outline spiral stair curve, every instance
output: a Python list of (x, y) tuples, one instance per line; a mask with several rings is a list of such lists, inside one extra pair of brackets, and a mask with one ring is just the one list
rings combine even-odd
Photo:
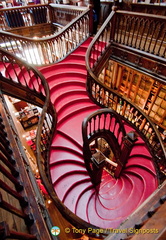
[[(87, 73), (85, 65), (85, 54), (91, 39), (88, 40), (61, 62), (51, 66), (45, 67), (40, 67), (39, 69), (47, 80), (50, 88), (51, 96), (51, 100), (55, 107), (58, 117), (57, 130), (52, 142), (50, 156), (50, 160), (49, 164), (52, 183), (59, 198), (71, 211), (84, 220), (100, 228), (117, 228), (121, 222), (129, 216), (156, 188), (158, 184), (155, 168), (152, 161), (152, 157), (146, 146), (145, 142), (139, 137), (132, 150), (126, 165), (118, 179), (113, 178), (109, 173), (104, 170), (102, 176), (101, 183), (95, 188), (86, 169), (84, 161), (82, 148), (83, 144), (82, 135), (82, 120), (94, 111), (100, 108), (91, 101), (86, 91), (86, 77)], [(124, 125), (126, 132), (132, 131), (132, 127), (125, 123)]]

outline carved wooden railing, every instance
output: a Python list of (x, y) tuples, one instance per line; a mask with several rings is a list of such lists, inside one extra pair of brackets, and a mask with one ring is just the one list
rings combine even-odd
[[(85, 229), (88, 231), (89, 228), (98, 229), (97, 227), (88, 223), (84, 221), (78, 217), (73, 213), (60, 201), (53, 188), (50, 175), (49, 168), (49, 152), (50, 146), (52, 139), (56, 126), (56, 114), (53, 106), (50, 101), (50, 95), (48, 85), (42, 74), (36, 69), (30, 65), (24, 62), (15, 56), (0, 48), (1, 57), (0, 62), (0, 67), (1, 71), (0, 80), (2, 92), (3, 93), (36, 105), (42, 107), (42, 111), (39, 120), (37, 129), (36, 140), (36, 156), (39, 172), (43, 183), (46, 188), (48, 193), (55, 204), (57, 208), (64, 217), (74, 226), (79, 229)], [(98, 237), (103, 238), (108, 235), (107, 229), (102, 229), (104, 230), (99, 233)], [(95, 231), (91, 233), (92, 237), (96, 237)], [(43, 240), (48, 239), (46, 236), (45, 239), (40, 239)]]
[[(142, 14), (130, 12), (120, 11), (112, 11), (100, 30), (98, 32), (95, 39), (92, 43), (88, 53), (87, 60), (89, 60), (87, 63), (87, 67), (89, 70), (95, 68), (96, 65), (101, 58), (101, 56), (107, 56), (105, 51), (107, 48), (111, 48), (115, 47), (125, 51), (126, 57), (127, 58), (123, 60), (127, 60), (128, 50), (138, 55), (133, 59), (139, 63), (140, 58), (143, 56), (147, 58), (152, 58), (160, 64), (165, 64), (166, 48), (165, 44), (166, 40), (165, 28), (166, 24), (166, 18), (163, 16), (159, 16), (147, 14)], [(160, 68), (160, 75), (165, 76), (165, 69)], [(151, 69), (155, 74), (155, 69)], [(144, 67), (148, 69), (148, 66)], [(115, 54), (114, 52), (111, 54)], [(154, 68), (154, 64), (152, 67)], [(125, 56), (122, 57), (125, 58)], [(143, 63), (146, 64), (146, 62)]]
[(28, 27), (33, 26), (37, 24), (50, 23), (50, 19), (49, 6), (48, 4), (43, 4), (39, 5), (34, 5), (18, 7), (4, 8), (0, 9), (0, 30), (6, 31), (14, 28), (24, 27)]
[[(134, 13), (127, 14), (126, 12), (118, 11), (116, 13), (113, 11), (100, 29), (91, 43), (86, 56), (86, 63), (88, 71), (87, 88), (91, 98), (100, 106), (112, 108), (116, 111), (136, 129), (142, 136), (144, 138), (152, 153), (159, 177), (162, 182), (165, 177), (163, 171), (166, 167), (166, 153), (163, 141), (159, 132), (155, 125), (145, 113), (128, 99), (120, 94), (116, 91), (106, 86), (98, 80), (98, 76), (101, 71), (112, 54), (116, 55), (116, 52), (112, 51), (113, 46), (118, 45), (118, 48), (123, 50), (125, 48), (137, 54), (138, 50), (140, 54), (150, 58), (157, 59), (161, 65), (165, 63), (165, 28), (162, 29), (163, 24), (162, 19), (165, 24), (165, 17), (160, 17), (158, 22), (156, 16), (149, 16), (149, 14), (145, 20), (145, 15)], [(150, 30), (139, 32), (141, 23), (145, 26), (153, 26), (154, 32), (153, 34)], [(160, 30), (158, 34), (155, 31), (156, 24), (159, 24)], [(164, 77), (164, 70), (160, 73), (163, 79)], [(127, 106), (131, 110), (127, 112)], [(156, 77), (155, 72), (154, 75)]]
[[(29, 37), (21, 36), (8, 32), (1, 32), (0, 36), (0, 40), (1, 44), (0, 46), (13, 53), (29, 63), (36, 65), (42, 65), (51, 64), (63, 59), (67, 55), (77, 47), (90, 36), (90, 25), (89, 27), (90, 19), (90, 10), (86, 8), (81, 8), (81, 9), (74, 7), (74, 9), (68, 9), (66, 5), (62, 7), (55, 5), (54, 8), (52, 5), (48, 7), (51, 8), (51, 22), (58, 21), (58, 23), (62, 24), (61, 16), (64, 15), (65, 18), (68, 13), (68, 19), (65, 23), (69, 22), (69, 24), (64, 27), (60, 32), (50, 37), (45, 37), (37, 39), (27, 38)], [(48, 6), (41, 6), (42, 7), (47, 10)]]
[[(11, 96), (18, 96), (18, 98), (41, 107), (43, 110), (39, 120), (39, 124), (37, 130), (37, 155), (43, 154), (40, 159), (43, 157), (46, 160), (50, 142), (56, 125), (56, 114), (53, 106), (50, 101), (50, 96), (48, 84), (42, 74), (31, 66), (26, 63), (21, 61), (19, 58), (15, 57), (6, 51), (1, 49), (1, 74), (0, 78), (1, 82), (1, 88), (4, 93)], [(44, 170), (48, 173), (48, 169), (46, 170), (47, 165)]]
[(58, 4), (36, 4), (38, 5), (21, 6), (17, 7), (5, 8), (0, 9), (0, 30), (6, 31), (7, 30), (9, 31), (14, 28), (27, 27), (29, 27), (34, 26), (38, 24), (49, 23), (53, 24), (56, 23), (65, 26), (82, 13), (86, 8), (82, 7), (80, 8), (73, 6), (69, 6)]
[[(32, 239), (34, 240), (57, 239), (56, 237), (52, 237), (49, 231), (53, 225), (46, 209), (44, 206), (44, 200), (41, 196), (39, 188), (37, 186), (36, 180), (32, 171), (28, 160), (22, 146), (8, 109), (5, 103), (2, 93), (5, 93), (5, 86), (2, 84), (6, 77), (0, 76), (2, 92), (0, 91), (1, 96), (0, 101), (0, 157), (1, 161), (0, 168), (1, 175), (0, 180), (0, 185), (1, 189), (0, 194), (0, 239), (17, 239), (28, 240)], [(6, 63), (5, 62), (10, 56), (4, 52), (0, 52), (4, 61), (2, 67), (2, 60), (1, 63), (1, 72)], [(9, 74), (7, 73), (8, 77), (7, 80), (11, 81)], [(11, 83), (10, 87), (12, 92), (13, 87)], [(27, 69), (32, 73), (32, 69)], [(16, 65), (16, 61), (12, 62)]]
[(87, 9), (86, 7), (80, 7), (60, 4), (55, 4), (51, 3), (53, 4), (49, 4), (49, 8), (51, 19), (51, 23), (55, 23), (60, 25), (65, 26), (69, 23), (74, 19), (77, 17)]
[(166, 26), (165, 28), (166, 23), (166, 19), (164, 16), (160, 16), (160, 17), (156, 15), (144, 14), (135, 13), (131, 12), (117, 11), (116, 15), (115, 16), (116, 19), (115, 32), (113, 39), (114, 43), (120, 44), (125, 46), (129, 48), (129, 50), (131, 49), (142, 51), (145, 53), (150, 54), (164, 58), (166, 57), (166, 48), (165, 44), (166, 38)]
[(82, 126), (83, 146), (84, 160), (88, 171), (91, 177), (93, 182), (95, 181), (96, 177), (92, 168), (91, 162), (92, 154), (91, 148), (90, 146), (91, 142), (98, 138), (103, 138), (110, 144), (114, 157), (114, 161), (118, 164), (118, 169), (117, 167), (118, 173), (115, 169), (114, 174), (115, 177), (119, 177), (120, 169), (121, 169), (125, 166), (124, 157), (123, 155), (123, 160), (121, 159), (121, 155), (123, 151), (123, 141), (126, 134), (122, 121), (118, 113), (111, 109), (101, 109), (94, 112), (84, 119)]

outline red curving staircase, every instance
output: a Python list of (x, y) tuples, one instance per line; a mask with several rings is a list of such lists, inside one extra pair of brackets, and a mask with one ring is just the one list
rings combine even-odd
[[(57, 131), (52, 143), (50, 158), (50, 169), (52, 181), (55, 190), (58, 196), (68, 208), (81, 218), (88, 222), (101, 228), (115, 228), (143, 202), (157, 187), (157, 179), (155, 169), (152, 162), (151, 156), (145, 145), (144, 141), (140, 137), (134, 146), (130, 155), (128, 162), (119, 179), (115, 179), (109, 175), (106, 171), (103, 171), (102, 180), (97, 192), (92, 184), (84, 163), (82, 148), (82, 120), (88, 115), (99, 108), (88, 97), (85, 86), (86, 80), (85, 53), (89, 44), (89, 39), (63, 61), (53, 66), (40, 68), (40, 70), (47, 80), (49, 84), (51, 92), (51, 99), (57, 111), (58, 118)], [(127, 133), (133, 129), (125, 123), (124, 124)]]

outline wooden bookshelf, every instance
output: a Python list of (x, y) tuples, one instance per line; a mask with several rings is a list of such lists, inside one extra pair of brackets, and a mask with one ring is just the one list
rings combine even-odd
[[(160, 128), (166, 129), (166, 86), (165, 86), (146, 75), (138, 72), (134, 70), (120, 64), (109, 61), (109, 65), (105, 68), (100, 76), (100, 80), (104, 83), (110, 88), (115, 89), (123, 96), (127, 97), (130, 101), (134, 103), (146, 113)], [(116, 88), (115, 87), (116, 84)]]

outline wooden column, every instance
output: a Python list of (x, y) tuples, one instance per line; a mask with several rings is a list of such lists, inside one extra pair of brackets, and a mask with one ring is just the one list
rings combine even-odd
[(124, 138), (123, 142), (123, 146), (120, 157), (119, 162), (120, 160), (120, 164), (118, 164), (118, 166), (115, 172), (115, 176), (117, 179), (120, 175), (122, 169), (123, 169), (127, 162), (129, 156), (134, 145), (137, 140), (137, 136), (136, 132), (132, 131), (128, 133)]

